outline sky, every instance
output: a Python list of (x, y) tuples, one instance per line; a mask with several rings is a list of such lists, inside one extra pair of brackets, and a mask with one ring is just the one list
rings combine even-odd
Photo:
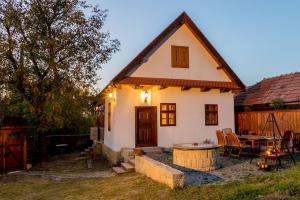
[(87, 0), (91, 4), (98, 5), (103, 9), (108, 9), (108, 16), (105, 23), (104, 29), (110, 32), (112, 38), (116, 38), (121, 42), (120, 51), (113, 55), (112, 59), (108, 63), (104, 64), (98, 74), (101, 79), (96, 86), (101, 89), (147, 45), (177, 17), (184, 11), (187, 13), (212, 44), (240, 78), (247, 86), (254, 84), (265, 78), (293, 72), (300, 71), (300, 0), (290, 0), (286, 1), (280, 0)]

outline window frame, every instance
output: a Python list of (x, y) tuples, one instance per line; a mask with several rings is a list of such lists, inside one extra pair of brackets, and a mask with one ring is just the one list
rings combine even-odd
[(111, 102), (109, 102), (108, 105), (108, 114), (107, 112), (108, 120), (107, 122), (108, 124), (107, 130), (110, 131), (111, 131), (112, 119), (111, 113), (112, 109)]
[[(187, 46), (181, 46), (175, 45), (171, 45), (171, 64), (172, 68), (181, 68), (186, 69), (184, 68), (189, 68), (189, 47)], [(186, 52), (186, 60), (185, 65), (181, 65), (177, 63), (179, 62), (175, 62), (175, 58), (174, 58), (177, 51), (177, 55), (178, 53), (179, 55), (181, 50), (182, 52), (183, 48)]]
[[(176, 126), (177, 122), (176, 121), (177, 117), (176, 116), (176, 103), (160, 103), (160, 126)], [(169, 115), (170, 113), (174, 114), (174, 124), (170, 124), (169, 121)], [(162, 114), (165, 113), (166, 113), (167, 117), (166, 118), (167, 123), (165, 124), (162, 123)], [(167, 106), (167, 110), (163, 111), (162, 109), (162, 105), (163, 106), (165, 105)], [(174, 106), (174, 110), (169, 110), (169, 106), (172, 105)]]
[[(205, 111), (205, 125), (208, 126), (218, 126), (219, 124), (219, 118), (218, 111), (219, 113), (219, 108), (218, 104), (206, 104), (204, 105)], [(214, 123), (209, 122), (207, 116), (209, 114), (211, 114), (212, 113), (216, 115), (216, 122)], [(207, 110), (208, 105), (209, 106), (213, 106), (217, 107), (213, 110)]]

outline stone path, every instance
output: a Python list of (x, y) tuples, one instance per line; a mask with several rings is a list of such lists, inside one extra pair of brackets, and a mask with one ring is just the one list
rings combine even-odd
[(23, 171), (18, 174), (24, 175), (33, 176), (39, 176), (45, 178), (47, 178), (58, 181), (65, 179), (77, 179), (94, 178), (107, 177), (111, 177), (117, 175), (111, 170), (108, 170), (104, 171), (94, 172), (76, 173), (58, 173), (60, 174), (54, 173), (50, 173), (46, 171), (27, 171), (29, 172)]

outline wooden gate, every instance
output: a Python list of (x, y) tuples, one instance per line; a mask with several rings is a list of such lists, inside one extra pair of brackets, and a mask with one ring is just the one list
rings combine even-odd
[(22, 120), (11, 117), (5, 117), (0, 120), (0, 172), (3, 173), (22, 169), (26, 169), (27, 163), (27, 134), (26, 132), (29, 126), (25, 124)]

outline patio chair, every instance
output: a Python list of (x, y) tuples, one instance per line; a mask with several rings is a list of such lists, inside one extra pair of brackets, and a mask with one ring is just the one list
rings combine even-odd
[[(227, 133), (227, 147), (229, 150), (229, 157), (233, 156), (239, 158), (242, 151), (243, 150), (250, 147), (251, 149), (251, 146), (247, 144), (243, 141), (240, 141), (236, 134), (232, 132), (231, 133)], [(236, 154), (235, 152), (236, 150)]]
[(227, 152), (228, 154), (227, 149), (227, 142), (226, 135), (223, 131), (217, 130), (216, 133), (217, 138), (218, 142), (218, 145), (222, 147), (220, 148), (223, 148), (223, 154), (224, 156)]
[(280, 146), (281, 151), (285, 152), (286, 151), (288, 152), (290, 149), (290, 152), (294, 153), (293, 135), (293, 132), (289, 130), (287, 130), (286, 132), (285, 130)]
[(232, 133), (233, 132), (231, 128), (225, 128), (223, 129), (222, 130), (224, 134)]
[(298, 152), (300, 151), (300, 133), (294, 133), (293, 136), (293, 150), (297, 149), (297, 153)]

